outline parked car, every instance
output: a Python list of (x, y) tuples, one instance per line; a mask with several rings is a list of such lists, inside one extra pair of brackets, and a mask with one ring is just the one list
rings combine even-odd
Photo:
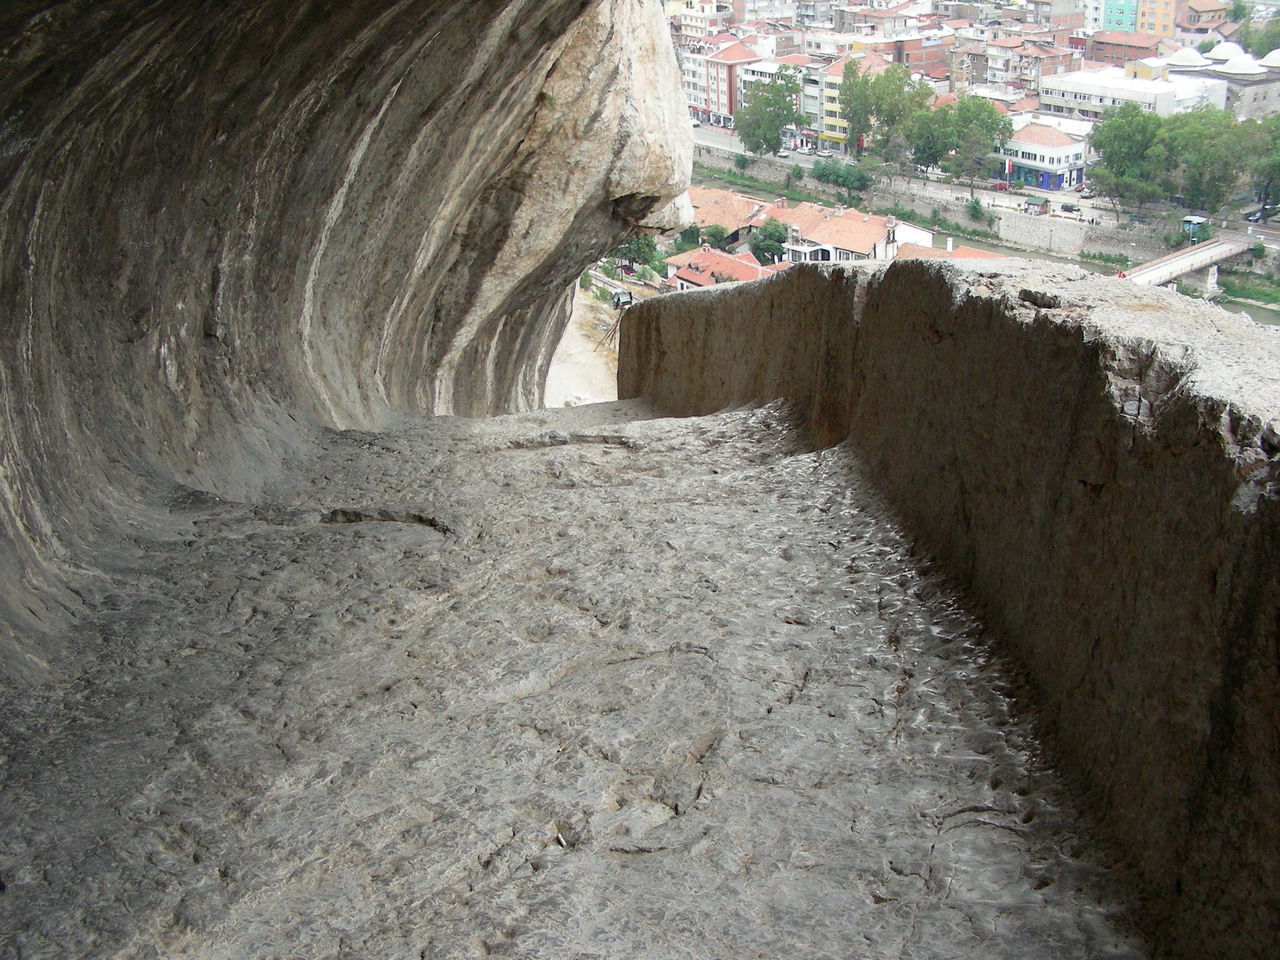
[(790, 156), (790, 152), (784, 149), (779, 149), (775, 155), (779, 158), (786, 158)]
[(695, 127), (700, 127), (701, 125), (700, 121), (696, 119), (692, 120), (692, 126)]
[(1068, 202), (1064, 202), (1060, 204), (1062, 212), (1073, 213), (1079, 212), (1081, 208), (1076, 204)]
[(1082, 180), (1073, 187), (1074, 191), (1079, 192), (1083, 192), (1085, 188), (1085, 184)]
[(1265, 219), (1264, 211), (1261, 209), (1257, 209), (1246, 215), (1243, 219), (1251, 223), (1258, 223)]
[(1091, 188), (1086, 188), (1080, 192), (1080, 197), (1084, 199), (1092, 199), (1095, 195)]
[(799, 148), (798, 152), (803, 155), (810, 155), (810, 156), (815, 154), (815, 148), (808, 146)]
[(1006, 191), (1010, 189), (1009, 185), (1006, 181), (1000, 180), (989, 182), (988, 186), (992, 189), (999, 191)]
[(817, 151), (817, 155), (821, 157), (828, 158), (835, 156), (832, 151), (823, 149)]

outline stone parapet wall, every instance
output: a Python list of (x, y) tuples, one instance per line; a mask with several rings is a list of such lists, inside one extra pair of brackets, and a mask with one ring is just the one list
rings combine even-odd
[(854, 443), (907, 526), (965, 585), (999, 641), (1030, 677), (1036, 714), (1057, 761), (1080, 786), (1110, 842), (1141, 876), (1149, 932), (1160, 956), (1261, 957), (1273, 949), (1280, 918), (1280, 464), (1280, 338), (1275, 331), (1186, 298), (1067, 268), (1046, 271), (1024, 264), (964, 271), (949, 264), (905, 260), (878, 270), (793, 269), (767, 281), (657, 298), (627, 312), (620, 333), (620, 396), (647, 396), (675, 414), (693, 414), (784, 397), (806, 421), (815, 444)]

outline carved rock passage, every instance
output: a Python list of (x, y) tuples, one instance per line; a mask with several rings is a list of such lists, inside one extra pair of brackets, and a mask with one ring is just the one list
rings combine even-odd
[(671, 422), (629, 403), (476, 421), (444, 419), (328, 435), (253, 503), (191, 495), (172, 502), (166, 533), (139, 540), (82, 629), (109, 650), (56, 698), (36, 692), (4, 704), (0, 772), (0, 954), (25, 957), (81, 957), (599, 957), (1138, 958), (1138, 946), (1115, 928), (1113, 877), (1101, 866), (985, 651), (989, 643), (939, 575), (919, 568), (847, 449), (808, 453), (777, 407)]
[(376, 0), (355, 4), (257, 0), (11, 4), (0, 10), (0, 475), (0, 672), (37, 681), (74, 671), (74, 656), (52, 640), (77, 612), (79, 585), (57, 589), (98, 564), (82, 547), (103, 526), (130, 533), (150, 520), (141, 496), (172, 480), (229, 497), (248, 496), (272, 476), (313, 425), (370, 426), (394, 409), (479, 415), (534, 406), (566, 316), (566, 293), (584, 265), (641, 225), (667, 224), (688, 177), (691, 142), (661, 9), (646, 0)]
[(904, 524), (962, 582), (1035, 686), (1038, 716), (1059, 762), (1082, 789), (1112, 842), (1138, 869), (1153, 936), (1164, 955), (1189, 957), (1269, 957), (1280, 934), (1280, 398), (1280, 332), (1175, 295), (1067, 269), (1047, 271), (1023, 263), (976, 271), (906, 260), (879, 271), (791, 270), (774, 281), (651, 301), (627, 313), (620, 346), (620, 396), (646, 395), (668, 412), (688, 415), (785, 396), (817, 443), (853, 442)]

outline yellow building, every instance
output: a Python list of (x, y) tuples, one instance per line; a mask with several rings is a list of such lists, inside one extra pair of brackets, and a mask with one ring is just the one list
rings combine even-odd
[(842, 115), (840, 107), (839, 94), (845, 64), (851, 61), (849, 57), (841, 57), (827, 67), (822, 76), (821, 107), (821, 121), (819, 129), (819, 139), (829, 148), (834, 145), (841, 149), (848, 141), (848, 124)]
[(1175, 32), (1175, 26), (1181, 11), (1182, 4), (1177, 0), (1138, 0), (1137, 11), (1137, 32), (1172, 38)]

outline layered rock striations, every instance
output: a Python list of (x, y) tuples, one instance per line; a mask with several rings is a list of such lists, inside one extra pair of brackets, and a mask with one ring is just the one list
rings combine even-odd
[(1059, 760), (1091, 798), (1100, 823), (1142, 878), (1156, 950), (1179, 957), (1262, 957), (1272, 952), (1280, 925), (1280, 493), (1280, 340), (1276, 331), (1173, 294), (1073, 272), (1042, 272), (1025, 266), (968, 271), (906, 260), (879, 271), (790, 270), (771, 281), (651, 301), (628, 312), (621, 337), (620, 396), (647, 395), (672, 413), (691, 414), (782, 397), (791, 402), (817, 443), (852, 442), (914, 535), (960, 579), (1030, 679), (1038, 716)]
[(534, 405), (565, 318), (566, 292), (582, 267), (627, 232), (667, 222), (688, 175), (690, 146), (662, 11), (640, 0), (373, 0), (369, 3), (19, 3), (0, 16), (0, 341), (0, 610), (0, 669), (35, 680), (65, 667), (65, 651), (38, 639), (62, 629), (120, 532), (147, 521), (142, 498), (175, 482), (233, 499), (257, 490), (314, 426), (369, 427), (393, 409), (480, 415)]

